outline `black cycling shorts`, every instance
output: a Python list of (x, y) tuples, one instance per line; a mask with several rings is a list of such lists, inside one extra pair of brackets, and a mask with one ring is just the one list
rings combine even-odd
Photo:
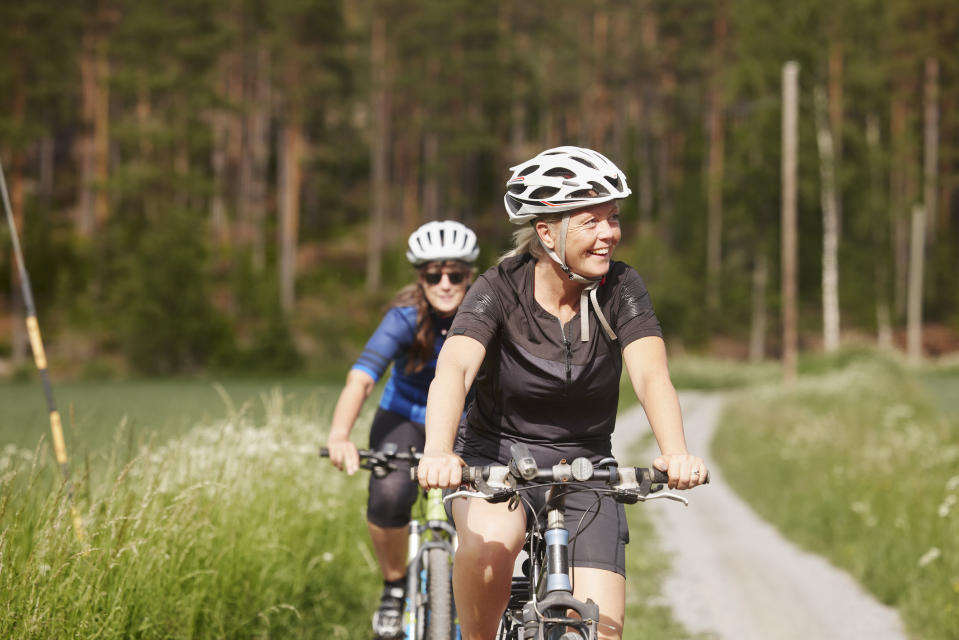
[[(629, 540), (629, 532), (624, 505), (616, 502), (612, 497), (599, 493), (577, 491), (566, 496), (565, 523), (570, 535), (569, 544), (570, 567), (596, 568), (611, 571), (625, 576), (625, 547)], [(533, 520), (534, 514), (538, 514), (541, 522), (545, 524), (547, 514), (543, 509), (548, 488), (544, 487), (522, 491), (528, 526)], [(479, 457), (463, 456), (468, 466), (482, 466), (501, 463), (497, 461)], [(604, 481), (588, 482), (598, 488), (607, 486)]]
[[(410, 479), (410, 464), (397, 460), (396, 465), (398, 469), (379, 479), (371, 472), (370, 476), (367, 509), (367, 521), (382, 528), (396, 528), (406, 526), (411, 520), (412, 508), (419, 494), (419, 485)], [(408, 451), (411, 446), (421, 453), (425, 442), (425, 429), (423, 424), (414, 422), (404, 416), (378, 407), (371, 427), (369, 447), (373, 450), (378, 450), (388, 443), (394, 443), (400, 452)]]

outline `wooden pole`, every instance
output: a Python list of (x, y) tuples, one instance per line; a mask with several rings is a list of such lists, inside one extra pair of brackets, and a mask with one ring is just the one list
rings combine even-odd
[(2, 166), (0, 164), (0, 189), (8, 223), (16, 262), (19, 273), (23, 298), (26, 314), (26, 325), (35, 363), (40, 373), (46, 399), (55, 454), (66, 489), (76, 538), (82, 543), (86, 543), (86, 534), (81, 515), (75, 505), (61, 418), (56, 406), (47, 367), (47, 363), (34, 303), (28, 272), (26, 271)]
[(798, 367), (797, 291), (798, 271), (797, 210), (796, 203), (797, 183), (798, 115), (798, 84), (799, 64), (793, 60), (785, 64), (783, 69), (782, 150), (782, 208), (781, 212), (782, 290), (782, 328), (783, 334), (782, 359), (785, 382), (796, 380)]

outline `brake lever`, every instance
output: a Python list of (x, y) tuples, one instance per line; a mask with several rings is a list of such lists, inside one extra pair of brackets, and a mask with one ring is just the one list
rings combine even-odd
[(668, 492), (657, 492), (646, 496), (642, 496), (637, 499), (643, 502), (659, 499), (665, 499), (680, 502), (685, 506), (689, 507), (689, 503), (687, 499), (679, 495)]
[(479, 491), (465, 490), (458, 490), (443, 497), (444, 503), (458, 497), (472, 497), (487, 500), (490, 496)]

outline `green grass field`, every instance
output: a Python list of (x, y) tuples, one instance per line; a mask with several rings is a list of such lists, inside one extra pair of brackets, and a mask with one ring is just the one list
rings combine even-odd
[(804, 377), (791, 388), (774, 385), (756, 388), (730, 397), (713, 450), (730, 484), (762, 515), (805, 548), (824, 555), (848, 571), (883, 602), (899, 608), (912, 637), (930, 640), (956, 638), (959, 620), (959, 414), (955, 411), (959, 388), (959, 375), (930, 373), (920, 378), (893, 362), (876, 357), (858, 360), (839, 370)]
[[(369, 616), (378, 596), (379, 582), (364, 523), (366, 477), (341, 475), (316, 456), (338, 389), (297, 381), (225, 382), (219, 391), (212, 383), (180, 381), (77, 383), (57, 387), (65, 417), (73, 405), (69, 439), (77, 501), (88, 535), (85, 545), (77, 541), (50, 446), (42, 393), (34, 385), (0, 384), (1, 437), (0, 478), (0, 638), (322, 638), (368, 639)], [(630, 545), (631, 580), (626, 637), (686, 637), (662, 604), (656, 604), (656, 584), (669, 562), (659, 554), (641, 506), (629, 510), (635, 534)], [(369, 403), (354, 438), (362, 443), (374, 403)]]

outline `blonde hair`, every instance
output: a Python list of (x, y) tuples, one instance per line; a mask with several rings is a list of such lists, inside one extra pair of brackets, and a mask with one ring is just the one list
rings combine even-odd
[(516, 230), (513, 234), (513, 248), (502, 255), (499, 260), (500, 263), (507, 258), (521, 255), (528, 253), (538, 260), (548, 256), (538, 236), (535, 225), (539, 222), (544, 222), (552, 226), (560, 221), (571, 212), (558, 213), (542, 215)]

